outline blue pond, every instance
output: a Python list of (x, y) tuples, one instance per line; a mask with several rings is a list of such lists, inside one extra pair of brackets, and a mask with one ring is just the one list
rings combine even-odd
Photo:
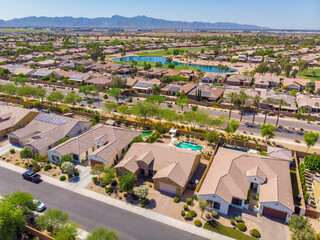
[[(139, 56), (129, 56), (131, 57), (116, 58), (112, 60), (117, 61), (126, 62), (130, 62), (133, 60), (137, 62), (160, 62), (164, 65), (168, 65), (168, 63), (166, 61), (165, 57), (157, 57), (149, 56), (151, 57)], [(187, 66), (195, 67), (203, 71), (210, 72), (219, 72), (219, 70), (214, 66), (210, 66), (191, 64), (185, 64), (174, 61), (175, 65), (189, 65)], [(231, 69), (227, 72), (235, 72), (235, 70)]]

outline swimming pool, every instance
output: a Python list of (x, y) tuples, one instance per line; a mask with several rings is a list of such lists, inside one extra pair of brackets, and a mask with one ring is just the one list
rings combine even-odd
[(142, 138), (146, 137), (147, 136), (152, 134), (154, 132), (152, 131), (143, 131), (142, 134)]
[(222, 147), (225, 148), (229, 149), (243, 152), (247, 152), (247, 150), (242, 148), (233, 147), (225, 145)]
[[(164, 65), (168, 65), (168, 64), (165, 57), (149, 56), (127, 56), (129, 57), (115, 58), (112, 60), (120, 62), (130, 62), (133, 60), (137, 62), (160, 62)], [(201, 65), (193, 64), (186, 64), (174, 61), (173, 62), (174, 64), (178, 66), (181, 65), (187, 65), (193, 67), (195, 67), (203, 71), (210, 72), (220, 72), (217, 68), (216, 66)], [(236, 72), (236, 70), (232, 69), (230, 69), (226, 72)]]
[(203, 149), (203, 146), (201, 146), (195, 143), (185, 141), (178, 143), (176, 146), (180, 148), (189, 149), (195, 151), (199, 151)]

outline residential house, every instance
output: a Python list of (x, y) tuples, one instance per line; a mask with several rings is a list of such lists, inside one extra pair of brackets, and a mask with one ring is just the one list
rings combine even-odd
[(311, 96), (300, 94), (296, 97), (299, 110), (300, 109), (306, 109), (311, 113), (316, 113), (320, 112), (320, 97), (318, 96)]
[(110, 85), (112, 81), (111, 77), (109, 76), (101, 76), (99, 77), (95, 77), (87, 80), (86, 83), (87, 84), (92, 84), (98, 87), (102, 86), (105, 87)]
[(88, 155), (89, 165), (102, 164), (107, 167), (118, 163), (122, 158), (124, 154), (128, 149), (134, 138), (138, 136), (141, 136), (141, 132), (110, 126), (104, 125), (100, 126), (100, 125), (94, 130), (95, 134), (89, 135), (94, 138), (90, 140), (95, 146), (92, 152)]
[(231, 93), (241, 94), (239, 93), (242, 91), (246, 94), (247, 94), (249, 98), (245, 101), (246, 106), (252, 106), (253, 102), (252, 98), (253, 98), (259, 94), (259, 91), (252, 89), (244, 89), (230, 88), (226, 88), (223, 94), (223, 98), (224, 102), (229, 103), (231, 103), (231, 98), (229, 97)]
[(0, 105), (0, 138), (1, 138), (7, 135), (7, 134), (16, 130), (24, 127), (36, 117), (40, 112), (36, 111), (37, 110), (32, 110), (21, 108), (3, 105)]
[(313, 191), (312, 193), (313, 197), (313, 201), (316, 206), (316, 210), (319, 211), (320, 211), (320, 176), (319, 174), (315, 174), (313, 178), (312, 187)]
[(220, 87), (214, 87), (207, 85), (198, 85), (196, 88), (191, 91), (188, 95), (189, 98), (198, 101), (218, 101), (223, 95), (225, 89)]
[(29, 75), (31, 75), (31, 77), (32, 77), (40, 79), (44, 77), (48, 77), (52, 72), (51, 70), (44, 69), (41, 69), (37, 70)]
[[(79, 135), (72, 138), (65, 142), (58, 145), (47, 152), (49, 160), (54, 163), (58, 163), (62, 155), (69, 154), (73, 157), (74, 161), (78, 162), (82, 162), (86, 160), (90, 157), (90, 165), (98, 164), (104, 164), (108, 165), (113, 163), (114, 159), (119, 159), (126, 150), (128, 146), (132, 141), (134, 136), (139, 136), (141, 133), (111, 126), (109, 126), (102, 124), (98, 124), (87, 131)], [(96, 156), (98, 149), (107, 154), (102, 154), (103, 161), (94, 161), (92, 156)]]
[(301, 91), (305, 89), (307, 83), (311, 81), (307, 79), (289, 78), (284, 78), (282, 82), (282, 85), (286, 87), (288, 91), (294, 90)]
[(11, 143), (18, 144), (24, 147), (28, 147), (32, 150), (34, 154), (42, 155), (46, 154), (47, 150), (48, 150), (57, 145), (60, 140), (66, 137), (73, 137), (85, 131), (90, 128), (91, 124), (90, 122), (82, 121), (76, 119), (58, 116), (59, 115), (47, 114), (40, 114), (32, 120), (28, 125), (9, 134), (8, 136)]
[[(283, 93), (277, 92), (270, 90), (272, 91), (261, 91), (260, 94), (262, 101), (260, 101), (260, 107), (265, 109), (268, 108), (272, 107), (274, 109), (278, 109), (279, 107), (278, 103), (280, 100), (281, 99), (285, 101), (285, 104), (281, 106), (281, 109), (293, 112), (297, 111), (297, 108), (295, 100), (295, 96), (293, 96), (287, 93)], [(271, 105), (267, 106), (267, 105), (265, 102), (268, 98), (274, 101), (273, 102)]]
[(257, 63), (261, 63), (263, 60), (263, 56), (249, 56), (248, 58), (248, 62)]
[(200, 83), (205, 84), (223, 83), (224, 83), (225, 79), (226, 79), (227, 75), (226, 73), (218, 73), (210, 72), (206, 72), (202, 78), (200, 79)]
[(251, 76), (241, 75), (231, 75), (226, 81), (227, 84), (233, 86), (239, 86), (250, 87), (252, 83), (253, 79)]
[(160, 87), (163, 85), (158, 79), (154, 78), (155, 79), (145, 80), (139, 80), (135, 85), (133, 88), (135, 90), (140, 93), (143, 93), (148, 94), (152, 93), (152, 89), (153, 85)]
[[(197, 193), (200, 199), (206, 200), (210, 209), (215, 210), (223, 214), (228, 214), (230, 206), (240, 209), (256, 210), (260, 214), (285, 221), (289, 221), (294, 211), (294, 206), (289, 166), (291, 162), (275, 157), (265, 157), (255, 153), (250, 153), (224, 148), (220, 148), (217, 153)], [(248, 204), (247, 200), (249, 190), (252, 196), (258, 194), (259, 198), (258, 207), (250, 202), (255, 200), (251, 198)]]
[(176, 93), (182, 93), (182, 92), (187, 95), (190, 91), (194, 89), (197, 85), (192, 83), (180, 82), (176, 82), (178, 83), (173, 83), (169, 84), (161, 89), (162, 94), (166, 95), (175, 96), (178, 94)]
[(133, 173), (139, 176), (150, 178), (154, 181), (154, 189), (175, 195), (182, 196), (186, 188), (189, 181), (200, 163), (201, 155), (199, 152), (170, 146), (165, 144), (157, 143), (134, 143), (130, 148), (124, 159), (115, 166), (117, 173), (120, 176), (129, 172)]
[(261, 88), (266, 89), (275, 87), (279, 87), (280, 81), (280, 77), (274, 76), (270, 76), (260, 75), (255, 77), (255, 81), (254, 84), (255, 88)]
[(56, 65), (56, 61), (52, 59), (48, 59), (43, 61), (37, 62), (35, 64), (36, 66), (43, 67), (48, 67), (46, 68), (50, 67), (54, 67)]

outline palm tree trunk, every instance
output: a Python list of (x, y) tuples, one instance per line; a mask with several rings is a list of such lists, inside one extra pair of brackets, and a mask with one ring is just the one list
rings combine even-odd
[(279, 108), (277, 120), (276, 125), (277, 128), (279, 120), (281, 109), (281, 105)]
[(243, 113), (243, 109), (241, 107), (240, 112), (240, 122), (242, 122)]
[(252, 123), (254, 124), (255, 121), (256, 111), (254, 111), (253, 119)]
[(232, 107), (230, 107), (229, 115), (229, 119), (230, 121), (231, 115)]
[(266, 124), (267, 116), (269, 112), (267, 111), (265, 115), (264, 124), (265, 125)]

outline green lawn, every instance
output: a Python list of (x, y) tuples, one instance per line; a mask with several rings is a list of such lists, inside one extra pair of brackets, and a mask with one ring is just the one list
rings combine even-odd
[(218, 222), (214, 221), (209, 221), (211, 222), (206, 222), (203, 227), (204, 228), (208, 230), (213, 231), (220, 234), (233, 238), (239, 240), (255, 240), (256, 238), (249, 236), (236, 229), (231, 228), (233, 227), (228, 227), (223, 225)]
[[(175, 66), (174, 70), (190, 70), (197, 71), (198, 69), (198, 68), (187, 66), (189, 65), (178, 65), (180, 66)], [(123, 62), (119, 61), (121, 62), (115, 62), (116, 64), (129, 65), (130, 65), (130, 62)], [(139, 62), (141, 61), (137, 62), (137, 66), (142, 67), (144, 66), (144, 62)], [(168, 65), (162, 65), (161, 69), (168, 69)], [(152, 62), (148, 62), (146, 63), (150, 63), (152, 67), (156, 67), (155, 66), (156, 63)]]
[(291, 181), (292, 187), (293, 196), (294, 202), (295, 205), (299, 205), (299, 200), (298, 202), (297, 196), (299, 195), (298, 182), (297, 184), (296, 171), (294, 170), (290, 170)]
[[(297, 78), (307, 79), (320, 81), (320, 69), (309, 68), (308, 70), (305, 70), (300, 73), (297, 74)], [(315, 74), (313, 78), (312, 77), (312, 73), (314, 70)], [(280, 76), (285, 76), (285, 74), (281, 73)]]
[[(142, 56), (158, 56), (162, 57), (164, 56), (171, 55), (174, 49), (170, 49), (166, 50), (161, 50), (150, 52), (135, 53), (137, 54), (135, 55)], [(203, 49), (208, 50), (210, 49), (207, 47), (198, 47), (194, 48), (177, 48), (175, 49), (182, 50), (190, 52), (200, 52), (202, 48)]]

